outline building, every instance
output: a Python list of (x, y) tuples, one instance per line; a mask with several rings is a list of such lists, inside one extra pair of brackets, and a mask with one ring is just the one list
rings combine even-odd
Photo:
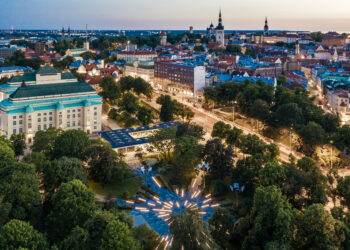
[(209, 37), (213, 37), (211, 36), (215, 35), (215, 29), (213, 24), (212, 21), (210, 25), (207, 29), (207, 36)]
[(221, 44), (221, 46), (225, 46), (224, 29), (224, 25), (223, 27), (222, 22), (221, 9), (219, 13), (218, 25), (215, 29), (215, 32), (216, 42)]
[[(26, 137), (26, 142), (31, 143), (34, 136), (37, 131), (45, 130), (51, 127), (59, 128), (64, 130), (71, 129), (75, 129), (84, 131), (89, 134), (99, 132), (101, 128), (102, 99), (90, 85), (86, 83), (77, 82), (76, 79), (66, 75), (49, 66), (45, 66), (35, 72), (16, 77), (9, 82), (15, 90), (5, 99), (0, 102), (0, 135), (4, 135), (9, 137), (13, 134), (24, 133)], [(23, 80), (19, 86), (17, 80)]]
[[(74, 57), (75, 60), (83, 60), (82, 56), (81, 58), (81, 54), (82, 54), (89, 51), (88, 49), (84, 47), (85, 48), (81, 48), (69, 49), (67, 50), (65, 56), (69, 56)], [(85, 42), (84, 45), (85, 46), (86, 46)]]
[(267, 35), (269, 31), (269, 29), (267, 17), (266, 17), (265, 21), (264, 30), (264, 35)]
[(12, 66), (8, 67), (0, 67), (0, 79), (5, 77), (10, 78), (13, 76), (19, 75), (23, 75), (24, 73), (25, 72), (30, 70), (32, 69), (28, 67), (16, 66)]
[(148, 144), (149, 137), (156, 131), (160, 129), (164, 129), (172, 127), (176, 127), (181, 124), (178, 122), (168, 122), (166, 123), (162, 123), (154, 125), (149, 125), (133, 128), (126, 128), (115, 130), (99, 132), (100, 136), (111, 144), (112, 148), (119, 153), (123, 153), (134, 152), (138, 149), (145, 149)]
[(13, 56), (16, 50), (16, 48), (0, 48), (0, 58), (7, 58)]
[(165, 90), (175, 93), (193, 96), (199, 91), (202, 91), (205, 86), (205, 79), (206, 75), (204, 66), (195, 66), (197, 65), (169, 61), (167, 62), (157, 62), (156, 60), (154, 68), (154, 81), (156, 85)]
[(167, 36), (165, 32), (161, 32), (159, 36), (160, 38), (160, 45), (162, 46), (166, 46), (167, 44)]
[(157, 57), (157, 53), (153, 51), (149, 51), (141, 50), (143, 51), (137, 50), (139, 51), (124, 51), (112, 52), (112, 56), (115, 55), (118, 61), (119, 60), (123, 60), (127, 63), (131, 63), (143, 61), (147, 61), (152, 60)]

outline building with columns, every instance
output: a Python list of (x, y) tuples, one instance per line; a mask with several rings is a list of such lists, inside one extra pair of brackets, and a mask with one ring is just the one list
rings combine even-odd
[(51, 127), (59, 128), (64, 130), (73, 129), (82, 130), (89, 134), (99, 132), (101, 128), (102, 99), (89, 84), (79, 82), (75, 79), (66, 80), (61, 78), (64, 74), (48, 66), (46, 66), (35, 72), (35, 80), (27, 83), (24, 79), (30, 77), (24, 75), (22, 81), (11, 94), (7, 93), (8, 97), (0, 102), (0, 135), (4, 135), (9, 137), (13, 134), (24, 133), (26, 137), (26, 142), (31, 143), (36, 132), (41, 130), (45, 130)]
[(221, 9), (219, 13), (218, 25), (215, 29), (215, 32), (216, 42), (221, 44), (221, 46), (225, 46), (224, 29), (224, 27), (222, 23)]

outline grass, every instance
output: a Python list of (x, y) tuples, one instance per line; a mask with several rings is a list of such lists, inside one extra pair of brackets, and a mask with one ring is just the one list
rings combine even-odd
[(101, 184), (93, 181), (94, 180), (89, 180), (89, 189), (93, 191), (97, 194), (119, 198), (125, 198), (124, 194), (127, 193), (131, 197), (135, 196), (137, 192), (138, 191), (139, 191), (143, 183), (142, 178), (137, 176), (125, 180), (122, 182), (117, 182), (111, 183), (107, 185), (103, 188)]

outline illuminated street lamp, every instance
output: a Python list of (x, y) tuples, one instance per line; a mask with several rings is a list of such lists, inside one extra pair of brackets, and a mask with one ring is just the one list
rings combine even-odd
[(205, 174), (209, 171), (210, 167), (208, 163), (204, 163), (203, 165), (199, 164), (198, 163), (198, 168), (203, 171), (204, 189), (205, 189)]
[(147, 178), (148, 174), (152, 171), (152, 167), (150, 166), (141, 166), (141, 170), (144, 175), (145, 173), (145, 183), (147, 187), (148, 185)]
[(239, 192), (243, 192), (245, 188), (244, 184), (243, 186), (239, 186), (241, 185), (238, 183), (233, 183), (233, 185), (230, 185), (230, 189), (233, 193), (233, 191), (235, 192), (236, 200), (236, 210), (238, 207), (238, 194)]

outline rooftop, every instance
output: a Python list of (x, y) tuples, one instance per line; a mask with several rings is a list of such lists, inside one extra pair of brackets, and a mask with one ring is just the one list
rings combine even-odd
[(19, 87), (15, 92), (10, 95), (10, 99), (24, 98), (35, 97), (55, 95), (74, 94), (88, 92), (95, 92), (95, 91), (90, 85), (86, 83), (76, 82), (70, 82), (68, 83), (46, 84), (35, 85), (31, 85), (23, 87)]
[(176, 127), (181, 123), (177, 122), (168, 122), (166, 123), (162, 123), (154, 125), (149, 125), (133, 128), (125, 128), (117, 130), (105, 131), (98, 133), (102, 136), (101, 137), (108, 141), (114, 149), (134, 146), (138, 145), (145, 144), (148, 142), (149, 137), (147, 136), (145, 137), (135, 138), (130, 134), (137, 132), (143, 132), (155, 130), (159, 129), (163, 129), (171, 127)]

